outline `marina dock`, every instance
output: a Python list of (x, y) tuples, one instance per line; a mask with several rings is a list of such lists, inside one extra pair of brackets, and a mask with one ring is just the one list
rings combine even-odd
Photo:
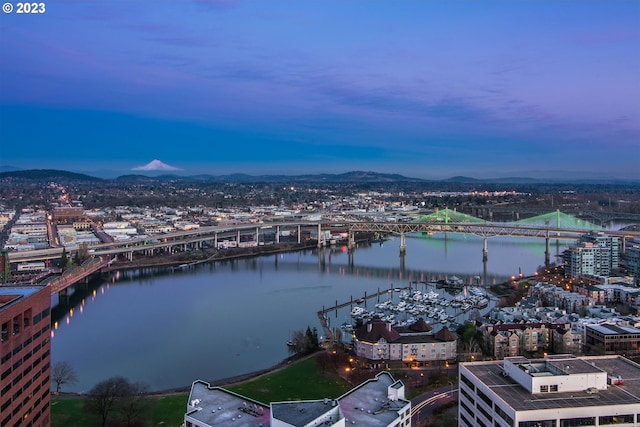
[(412, 289), (411, 282), (408, 287), (394, 287), (392, 283), (390, 288), (383, 290), (378, 289), (376, 293), (370, 294), (365, 293), (363, 297), (354, 299), (352, 295), (348, 302), (339, 304), (337, 300), (336, 301), (335, 306), (327, 308), (323, 306), (322, 310), (317, 312), (319, 320), (324, 332), (325, 337), (329, 340), (334, 341), (334, 335), (331, 329), (330, 323), (330, 319), (328, 315), (331, 311), (335, 312), (335, 317), (337, 318), (339, 309), (347, 307), (351, 307), (356, 304), (367, 304), (367, 300), (374, 298), (376, 298), (376, 302), (380, 302), (380, 297), (395, 292), (393, 291), (410, 290)]

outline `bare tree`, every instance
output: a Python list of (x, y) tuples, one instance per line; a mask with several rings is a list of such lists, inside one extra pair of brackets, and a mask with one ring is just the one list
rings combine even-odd
[(148, 397), (148, 385), (138, 382), (136, 383), (129, 383), (126, 391), (123, 397), (120, 398), (117, 405), (117, 409), (121, 416), (122, 421), (129, 427), (133, 421), (142, 418), (147, 413), (151, 406), (151, 401)]
[(56, 384), (56, 393), (59, 393), (61, 388), (65, 384), (73, 384), (77, 382), (77, 377), (75, 371), (68, 361), (61, 361), (54, 364), (51, 369), (51, 377), (52, 381)]
[(117, 401), (125, 395), (129, 387), (128, 381), (122, 377), (112, 377), (97, 384), (89, 391), (85, 400), (85, 408), (89, 411), (99, 415), (102, 421), (102, 427), (105, 427), (110, 414), (116, 409)]
[(294, 354), (303, 353), (306, 347), (306, 336), (303, 330), (295, 330), (292, 334), (292, 338), (289, 344), (289, 353)]

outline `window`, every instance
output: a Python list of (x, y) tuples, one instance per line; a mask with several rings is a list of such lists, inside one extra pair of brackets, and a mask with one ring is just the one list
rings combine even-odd
[(520, 422), (518, 423), (518, 427), (556, 427), (556, 420), (541, 420), (539, 421), (526, 421)]
[(474, 413), (474, 411), (473, 411), (468, 407), (464, 401), (460, 401), (460, 404), (461, 406), (468, 414), (473, 415)]
[(489, 408), (493, 408), (492, 402), (490, 398), (484, 393), (480, 390), (476, 390), (478, 395)]
[[(477, 405), (476, 408), (480, 411), (478, 412), (482, 413), (487, 420), (492, 420), (492, 416), (490, 415), (489, 414), (481, 405)], [(478, 421), (480, 421), (479, 419)]]
[(23, 327), (25, 328), (29, 326), (30, 326), (31, 314), (31, 309), (29, 309), (25, 311), (23, 315)]
[(465, 426), (469, 426), (470, 427), (474, 425), (474, 424), (469, 421), (464, 414), (461, 414), (461, 421), (463, 421)]
[(560, 427), (576, 427), (591, 426), (595, 426), (595, 417), (584, 417), (580, 418), (560, 419)]
[(541, 385), (540, 388), (540, 392), (547, 393), (545, 392), (549, 392), (549, 386), (547, 385)]
[(496, 405), (495, 406), (495, 412), (505, 421), (510, 425), (513, 425), (513, 420), (500, 406)]
[(475, 391), (475, 387), (473, 383), (467, 377), (463, 375), (461, 375), (461, 381), (468, 387), (473, 391)]
[(9, 392), (12, 387), (12, 384), (10, 383), (8, 383), (2, 390), (0, 393), (0, 396), (3, 396)]
[(8, 340), (8, 322), (6, 322), (2, 324), (1, 333), (1, 341), (4, 342)]
[(4, 380), (5, 378), (9, 376), (12, 370), (10, 366), (8, 369), (7, 369), (1, 374), (0, 379)]
[(13, 335), (16, 335), (20, 333), (21, 329), (21, 317), (20, 315), (13, 318)]
[(558, 392), (558, 385), (556, 384), (552, 385), (549, 386), (549, 391), (552, 392)]
[(625, 415), (603, 416), (599, 416), (599, 425), (608, 425), (635, 423), (635, 418), (634, 414), (629, 414)]
[(22, 350), (22, 344), (21, 344), (17, 346), (13, 349), (13, 351), (12, 352), (14, 356), (19, 352)]

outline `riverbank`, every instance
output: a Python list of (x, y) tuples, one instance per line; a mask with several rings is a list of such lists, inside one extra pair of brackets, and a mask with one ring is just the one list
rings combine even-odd
[(242, 258), (296, 251), (316, 248), (316, 243), (282, 243), (284, 244), (259, 246), (246, 248), (218, 249), (211, 251), (190, 252), (148, 257), (140, 257), (131, 261), (119, 258), (101, 271), (105, 272), (155, 267), (175, 267), (185, 265), (195, 265), (208, 262), (238, 258)]

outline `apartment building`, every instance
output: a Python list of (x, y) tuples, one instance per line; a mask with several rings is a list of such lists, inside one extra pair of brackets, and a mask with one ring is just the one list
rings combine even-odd
[(309, 426), (342, 427), (349, 425), (391, 427), (405, 427), (411, 425), (411, 402), (405, 398), (404, 384), (387, 372), (382, 372), (357, 386), (337, 399), (328, 399), (273, 402), (269, 406), (219, 387), (211, 387), (207, 382), (195, 381), (192, 386), (184, 419), (186, 427), (233, 426), (256, 427), (276, 427)]
[(21, 286), (19, 287), (0, 287), (0, 323), (1, 327), (0, 360), (0, 426), (17, 426), (46, 427), (50, 424), (50, 290), (44, 286)]
[(423, 319), (419, 319), (407, 328), (394, 328), (390, 323), (375, 317), (357, 329), (354, 335), (354, 349), (357, 356), (368, 365), (372, 367), (383, 367), (390, 362), (402, 362), (403, 366), (420, 366), (437, 361), (443, 362), (457, 360), (457, 335), (445, 327), (433, 334), (432, 329)]

